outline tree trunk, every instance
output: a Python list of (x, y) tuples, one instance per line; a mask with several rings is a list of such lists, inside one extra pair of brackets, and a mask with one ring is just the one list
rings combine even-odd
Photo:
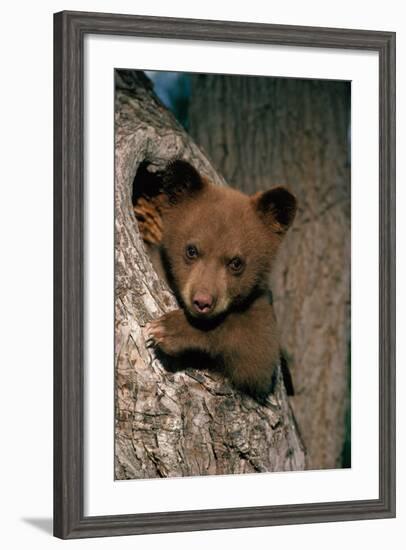
[(191, 368), (180, 372), (168, 372), (145, 344), (141, 328), (149, 321), (176, 307), (176, 302), (171, 292), (155, 273), (142, 241), (132, 207), (132, 188), (134, 179), (141, 162), (149, 163), (150, 169), (160, 169), (175, 155), (190, 161), (204, 175), (219, 185), (223, 183), (200, 150), (153, 94), (150, 83), (142, 72), (116, 70), (116, 96), (115, 117), (116, 133), (115, 230), (116, 258), (115, 301), (116, 452), (115, 479), (124, 479), (291, 470), (304, 469), (304, 452), (279, 371), (276, 390), (266, 406), (261, 406), (249, 397), (236, 392), (220, 374)]
[(342, 465), (341, 455), (345, 437), (345, 417), (349, 412), (350, 270), (350, 180), (349, 147), (350, 84), (345, 82), (209, 75), (194, 75), (192, 79), (192, 95), (189, 118), (191, 136), (204, 147), (217, 168), (230, 184), (248, 193), (268, 188), (275, 184), (286, 185), (297, 195), (299, 207), (298, 215), (282, 246), (273, 277), (274, 303), (284, 347), (290, 357), (296, 394), (292, 402), (308, 454), (308, 467), (312, 469), (338, 467)]

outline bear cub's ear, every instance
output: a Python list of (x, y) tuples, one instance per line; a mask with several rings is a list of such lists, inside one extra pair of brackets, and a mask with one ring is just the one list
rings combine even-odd
[(264, 221), (275, 233), (283, 235), (290, 227), (295, 217), (297, 209), (297, 201), (294, 195), (285, 188), (280, 186), (264, 192), (259, 192), (252, 196), (251, 200), (257, 212)]
[(170, 203), (175, 204), (197, 193), (203, 189), (205, 183), (195, 168), (186, 161), (177, 159), (170, 162), (166, 167), (162, 175), (162, 189), (169, 199)]

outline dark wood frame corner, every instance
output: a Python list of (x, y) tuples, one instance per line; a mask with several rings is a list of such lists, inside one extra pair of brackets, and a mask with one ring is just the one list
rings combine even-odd
[[(60, 12), (54, 17), (54, 297), (54, 535), (61, 538), (72, 538), (199, 530), (395, 517), (395, 33), (387, 32), (289, 26), (74, 12)], [(120, 35), (283, 45), (375, 51), (379, 53), (380, 103), (380, 227), (380, 341), (379, 360), (380, 376), (379, 399), (379, 499), (371, 500), (204, 510), (89, 517), (84, 515), (83, 504), (83, 220), (83, 39), (86, 34)]]

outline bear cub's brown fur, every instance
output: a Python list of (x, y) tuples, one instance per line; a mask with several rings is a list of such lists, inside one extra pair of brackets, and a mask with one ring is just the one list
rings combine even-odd
[(279, 337), (273, 310), (270, 300), (269, 276), (278, 248), (296, 213), (296, 199), (287, 189), (278, 187), (249, 196), (229, 187), (216, 186), (204, 179), (188, 162), (177, 160), (168, 165), (163, 175), (163, 190), (167, 200), (161, 213), (163, 224), (160, 253), (170, 284), (178, 299), (182, 309), (169, 312), (148, 325), (146, 330), (147, 338), (168, 356), (177, 357), (191, 351), (202, 352), (218, 362), (236, 387), (258, 398), (266, 396), (272, 388), (274, 368), (280, 357)]

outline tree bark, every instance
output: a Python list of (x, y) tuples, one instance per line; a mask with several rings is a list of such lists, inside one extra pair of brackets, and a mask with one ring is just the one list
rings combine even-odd
[(146, 323), (177, 307), (176, 301), (168, 288), (155, 272), (145, 249), (132, 208), (132, 185), (140, 163), (148, 163), (151, 170), (160, 169), (174, 156), (185, 158), (216, 184), (224, 183), (201, 151), (154, 95), (150, 83), (143, 73), (121, 70), (116, 72), (115, 128), (116, 132), (115, 225), (115, 312), (116, 444), (115, 479), (124, 479), (291, 470), (304, 469), (304, 451), (279, 371), (275, 393), (264, 407), (248, 397), (235, 391), (221, 375), (207, 370), (188, 368), (179, 372), (167, 371), (145, 344), (142, 330)]
[(291, 365), (296, 393), (292, 403), (308, 453), (308, 467), (312, 469), (340, 467), (345, 434), (345, 415), (349, 413), (350, 273), (350, 180), (349, 147), (350, 84), (345, 82), (213, 75), (193, 75), (192, 80), (192, 98), (190, 104), (190, 133), (206, 150), (216, 167), (230, 184), (248, 193), (266, 189), (276, 184), (288, 186), (297, 196), (299, 207), (298, 215), (282, 246), (273, 277), (274, 302), (284, 348), (292, 359)]

